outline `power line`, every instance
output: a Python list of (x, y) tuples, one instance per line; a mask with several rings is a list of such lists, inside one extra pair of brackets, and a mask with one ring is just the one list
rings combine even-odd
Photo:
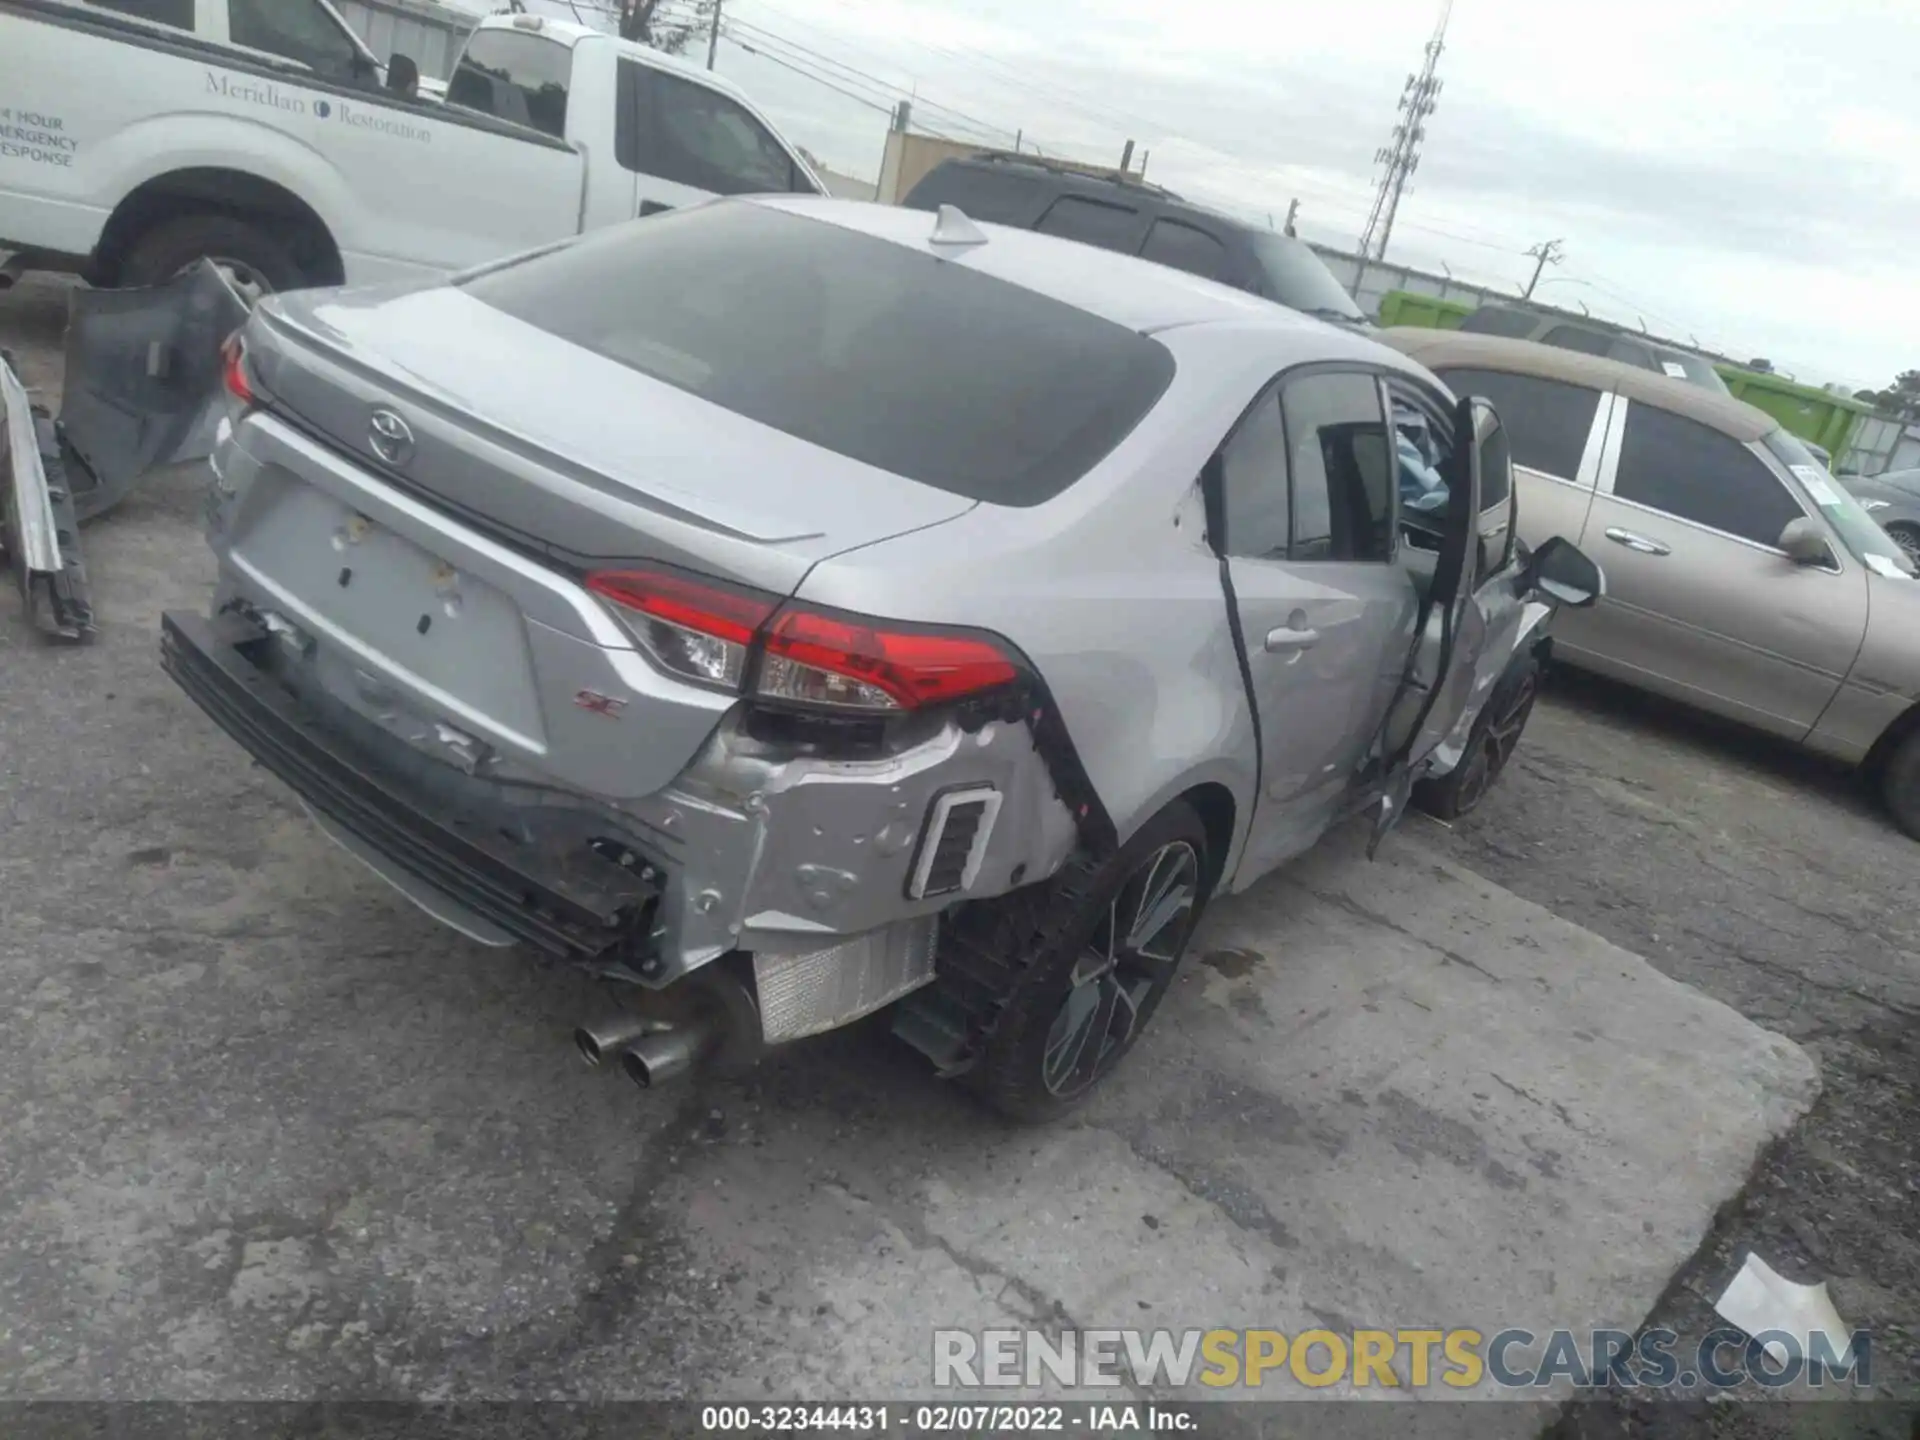
[(728, 19), (727, 26), (745, 31), (749, 37), (773, 43), (789, 54), (860, 80), (871, 86), (912, 100), (916, 109), (925, 108), (940, 112), (991, 135), (1012, 137), (1016, 130), (995, 125), (947, 105), (927, 99), (909, 89), (865, 72), (792, 39), (747, 21)]

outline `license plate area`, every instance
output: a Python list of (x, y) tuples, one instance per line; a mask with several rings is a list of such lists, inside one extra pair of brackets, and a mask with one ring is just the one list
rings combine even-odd
[(230, 564), (270, 603), (358, 671), (370, 695), (391, 684), (405, 688), (415, 702), (515, 750), (543, 751), (544, 735), (525, 622), (518, 607), (503, 591), (275, 466), (259, 476), (248, 522), (229, 550)]

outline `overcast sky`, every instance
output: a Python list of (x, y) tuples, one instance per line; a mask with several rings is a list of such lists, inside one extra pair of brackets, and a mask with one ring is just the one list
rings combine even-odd
[[(1544, 0), (1456, 0), (1440, 66), (1444, 85), (1412, 190), (1402, 203), (1387, 258), (1514, 287), (1530, 273), (1529, 244), (1561, 238), (1566, 259), (1543, 278), (1538, 297), (1746, 357), (1765, 356), (1803, 380), (1880, 387), (1920, 359), (1920, 7), (1911, 0), (1617, 0), (1603, 8)], [(761, 45), (757, 56), (722, 36), (718, 62), (790, 135), (832, 167), (871, 179), (878, 171), (891, 86), (917, 90), (916, 119), (962, 138), (1010, 141), (1016, 128), (1054, 154), (1116, 159), (1127, 137), (1149, 152), (1149, 177), (1197, 198), (1276, 218), (1298, 197), (1302, 235), (1351, 249), (1363, 227), (1397, 99), (1439, 17), (1439, 0), (724, 0), (734, 39)], [(772, 62), (775, 51), (863, 97), (857, 100)]]

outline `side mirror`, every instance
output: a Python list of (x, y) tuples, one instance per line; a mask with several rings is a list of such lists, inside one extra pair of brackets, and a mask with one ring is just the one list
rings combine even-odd
[(419, 66), (410, 56), (396, 53), (390, 57), (387, 73), (386, 87), (391, 93), (408, 98), (414, 98), (418, 94), (420, 75)]
[(1812, 518), (1803, 515), (1788, 522), (1781, 533), (1779, 545), (1794, 564), (1802, 566), (1831, 565), (1837, 563), (1823, 530)]
[(1599, 565), (1563, 537), (1554, 536), (1529, 555), (1522, 578), (1522, 594), (1538, 593), (1571, 608), (1587, 608), (1605, 593), (1604, 574)]

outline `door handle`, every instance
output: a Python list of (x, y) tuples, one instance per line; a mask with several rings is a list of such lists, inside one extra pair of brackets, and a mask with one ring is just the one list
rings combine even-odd
[(1288, 650), (1306, 650), (1317, 644), (1320, 638), (1319, 631), (1310, 628), (1296, 629), (1282, 626), (1270, 630), (1265, 638), (1265, 649), (1269, 652)]
[(641, 202), (638, 213), (639, 217), (644, 217), (668, 211), (675, 207), (665, 203), (653, 200), (646, 200)]
[(1656, 556), (1666, 556), (1672, 554), (1669, 546), (1639, 534), (1617, 527), (1610, 527), (1605, 530), (1605, 537), (1638, 553)]

